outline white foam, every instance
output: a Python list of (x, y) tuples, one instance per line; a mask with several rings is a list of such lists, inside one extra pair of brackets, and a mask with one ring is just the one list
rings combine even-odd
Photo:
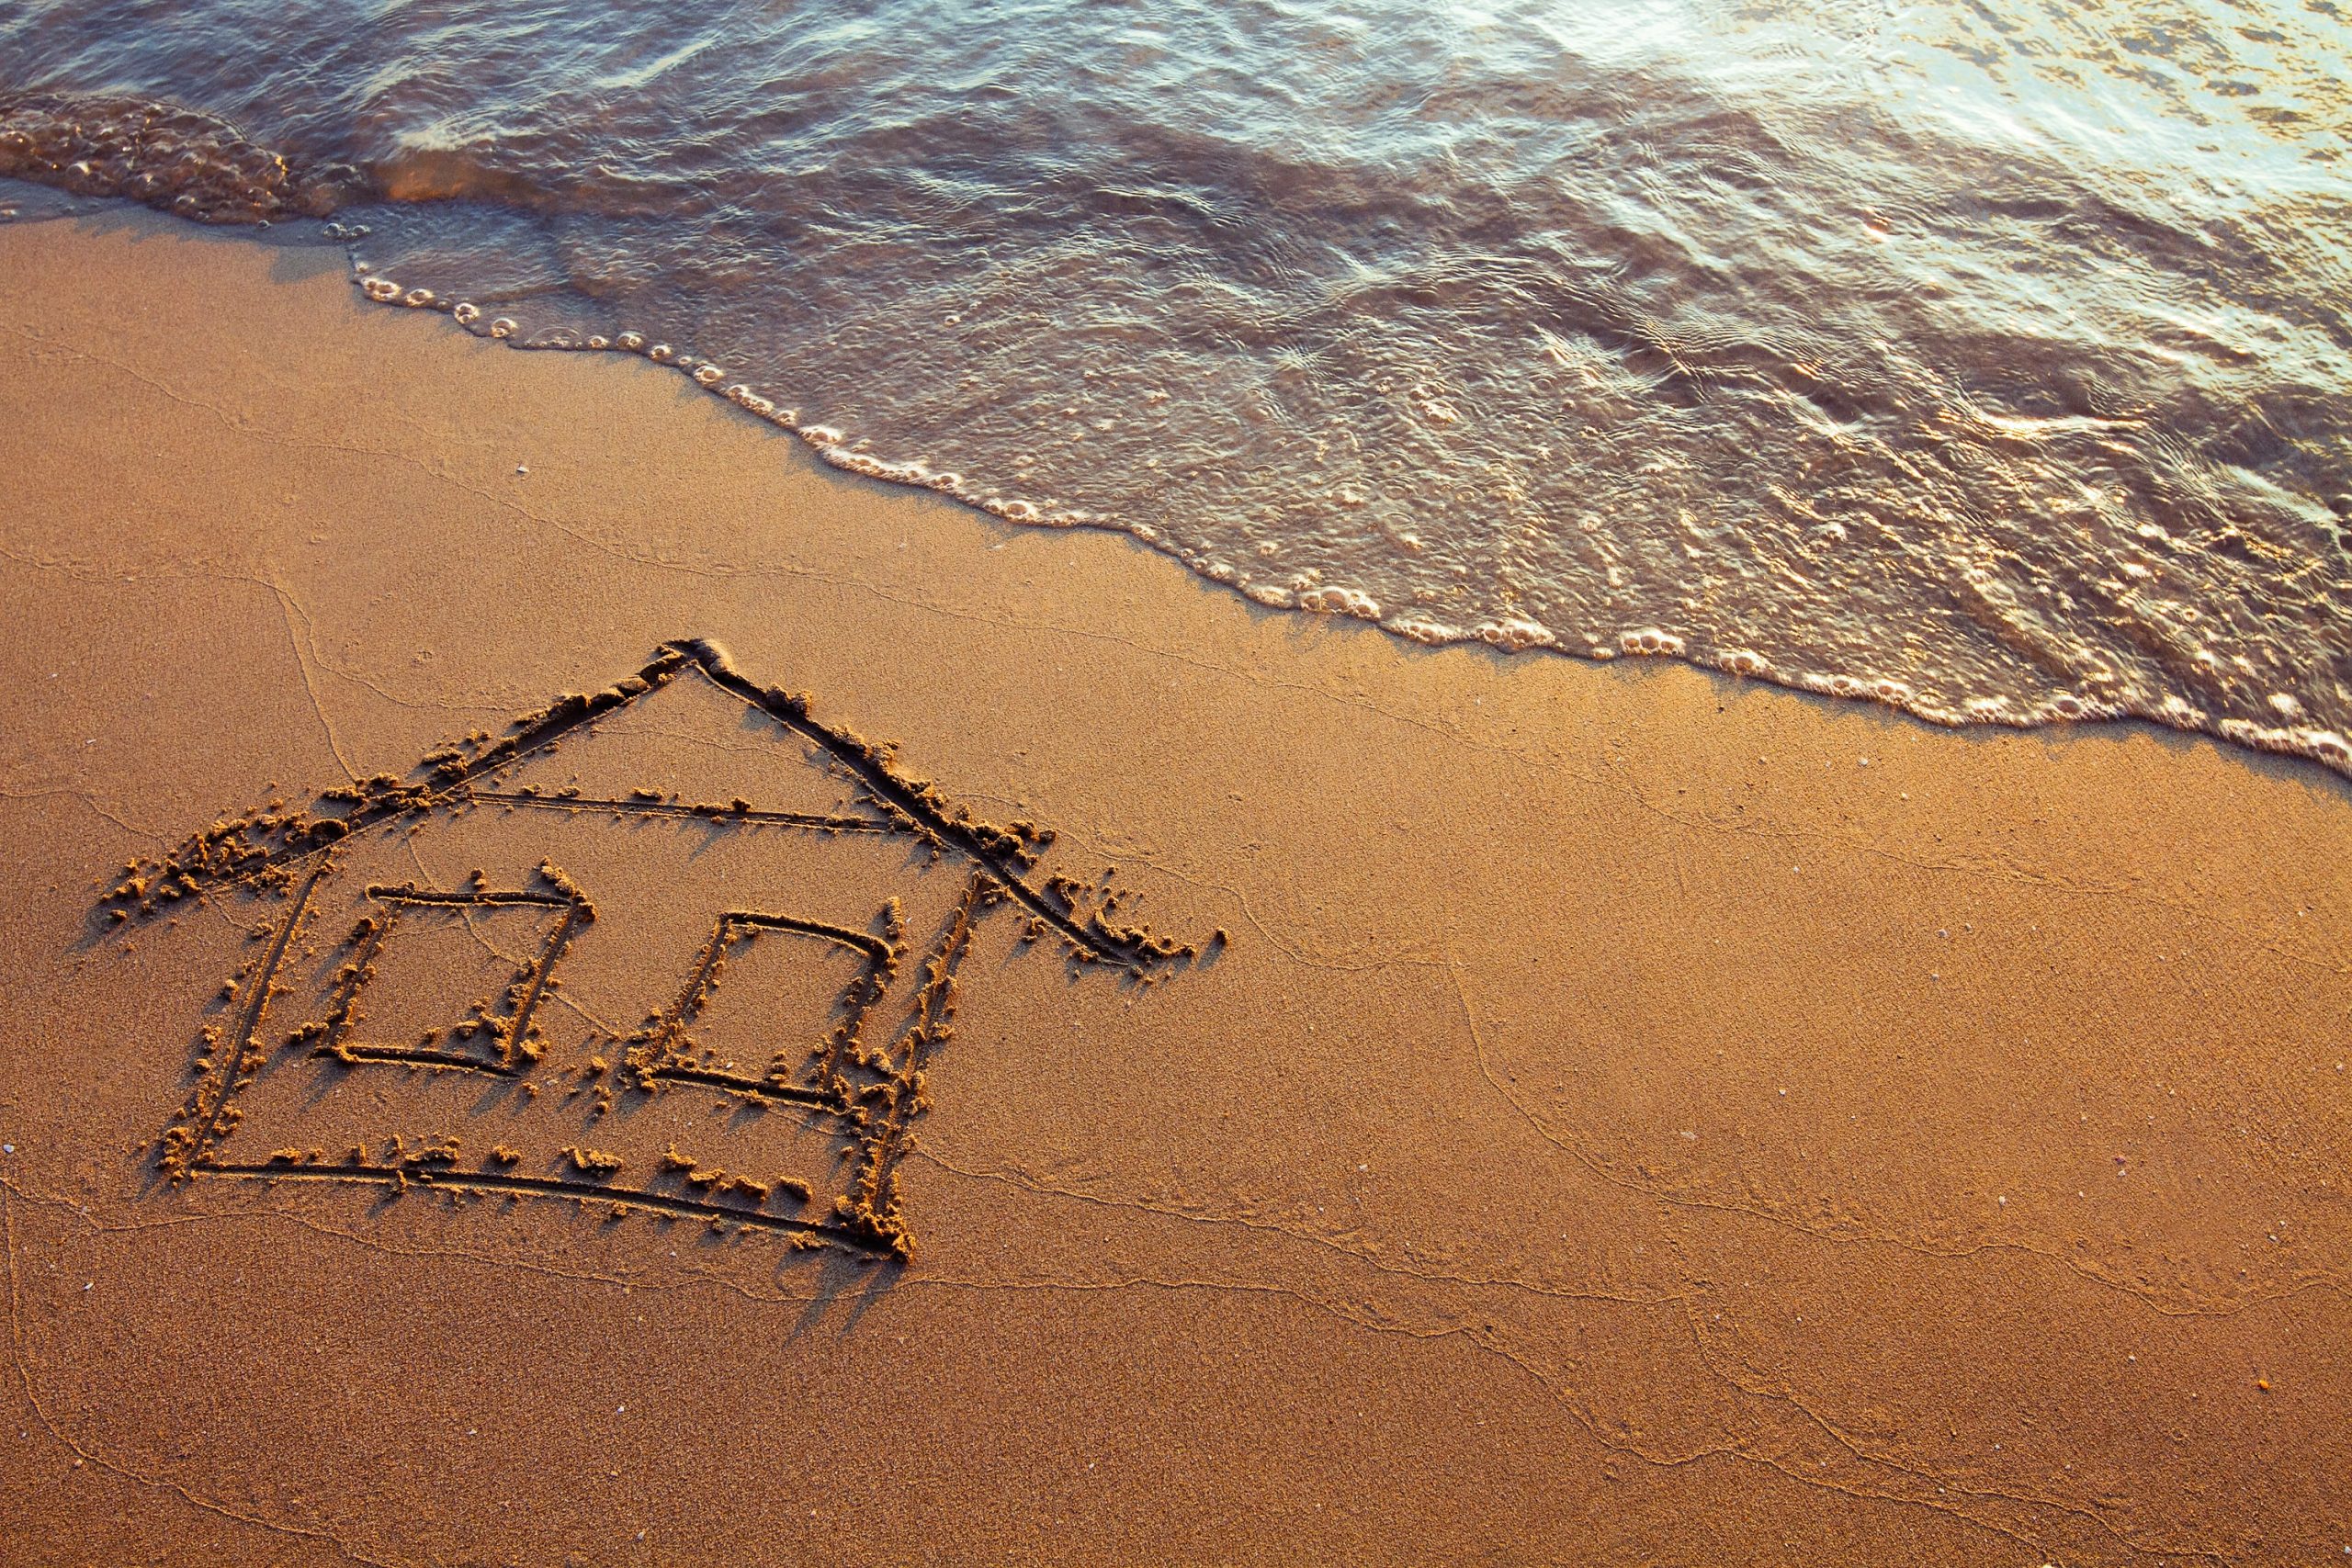
[(1368, 594), (1344, 586), (1318, 585), (1298, 592), (1295, 603), (1299, 608), (1318, 613), (1345, 615), (1369, 620), (1379, 620), (1380, 615), (1379, 604)]
[(1649, 656), (1681, 657), (1685, 650), (1685, 641), (1680, 637), (1654, 626), (1646, 626), (1623, 632), (1619, 638), (1619, 647), (1624, 653)]
[(1475, 632), (1477, 638), (1490, 645), (1514, 652), (1556, 646), (1556, 638), (1549, 629), (1532, 621), (1521, 619), (1510, 619), (1482, 624)]
[(1428, 645), (1439, 645), (1460, 640), (1454, 629), (1438, 622), (1422, 617), (1407, 616), (1383, 622), (1385, 628), (1413, 642)]

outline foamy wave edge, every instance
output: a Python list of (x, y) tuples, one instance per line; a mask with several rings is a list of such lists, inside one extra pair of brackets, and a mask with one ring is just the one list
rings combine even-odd
[(1873, 702), (1941, 728), (1993, 727), (2023, 730), (2095, 722), (2144, 721), (2258, 751), (2306, 760), (2352, 779), (2352, 739), (2335, 730), (2296, 725), (2263, 726), (2243, 718), (2216, 719), (2175, 694), (2155, 701), (2109, 701), (2065, 692), (2031, 706), (1997, 695), (1969, 699), (1957, 707), (1928, 700), (1898, 679), (1779, 669), (1762, 654), (1744, 649), (1693, 649), (1682, 637), (1654, 626), (1565, 635), (1532, 620), (1510, 619), (1461, 628), (1412, 614), (1385, 615), (1376, 599), (1360, 590), (1323, 583), (1285, 586), (1256, 581), (1204, 552), (1188, 549), (1155, 527), (1093, 512), (1061, 507), (973, 485), (960, 472), (935, 469), (920, 461), (888, 459), (855, 447), (852, 434), (765, 397), (714, 362), (631, 330), (580, 337), (564, 329), (522, 341), (511, 318), (490, 318), (470, 302), (441, 299), (430, 289), (406, 289), (355, 263), (354, 283), (368, 299), (397, 308), (439, 310), (468, 332), (520, 348), (633, 354), (677, 370), (700, 388), (798, 437), (828, 466), (885, 482), (928, 490), (1008, 522), (1031, 526), (1122, 532), (1265, 607), (1362, 620), (1403, 639), (1431, 647), (1478, 643), (1506, 653), (1549, 651), (1606, 663), (1625, 657), (1670, 659), (1704, 670), (1840, 700)]

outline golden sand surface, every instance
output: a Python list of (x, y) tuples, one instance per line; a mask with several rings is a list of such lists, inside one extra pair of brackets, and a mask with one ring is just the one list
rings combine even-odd
[[(2350, 1547), (2352, 802), (2340, 780), (2142, 728), (1965, 735), (1670, 666), (1416, 649), (1350, 622), (1261, 611), (1122, 536), (1025, 530), (825, 468), (792, 439), (639, 359), (515, 351), (357, 297), (335, 252), (268, 248), (133, 218), (0, 229), (0, 1188), (10, 1348), (0, 1430), (0, 1558), (13, 1563), (2267, 1563), (2337, 1562)], [(695, 666), (563, 731), (560, 746), (385, 806), (376, 824), (249, 878), (155, 874), (191, 834), (370, 780), (413, 786), (565, 694), (603, 691), (698, 637), (755, 690), (805, 694), (809, 725), (876, 743), (849, 760)], [(821, 1049), (851, 982), (884, 946), (896, 968), (855, 1040), (906, 1138), (893, 1156), (908, 1261), (840, 1218), (860, 1134), (845, 1114), (741, 1089)], [(877, 805), (865, 755), (938, 804), (935, 822)], [(622, 1061), (658, 1035), (682, 1079), (650, 1093)], [(1198, 952), (1131, 965), (1130, 926)], [(1036, 844), (1008, 861), (970, 838), (1020, 822)], [(950, 944), (953, 1028), (922, 1021)], [(358, 964), (345, 928), (389, 914), (392, 933)]]

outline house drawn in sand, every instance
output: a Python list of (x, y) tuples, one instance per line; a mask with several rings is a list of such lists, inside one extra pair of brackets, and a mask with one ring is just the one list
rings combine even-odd
[(1149, 985), (1197, 953), (1117, 919), (1119, 895), (1038, 870), (1053, 834), (1028, 822), (985, 822), (902, 770), (887, 751), (814, 715), (806, 696), (752, 683), (707, 642), (666, 643), (634, 676), (429, 754), (413, 773), (328, 791), (312, 808), (273, 807), (211, 826), (162, 861), (134, 863), (101, 906), (116, 923), (155, 916), (195, 898), (257, 904), (249, 959), (216, 1000), (194, 1064), (198, 1081), (157, 1146), (169, 1179), (359, 1183), (388, 1190), (554, 1199), (786, 1235), (797, 1247), (841, 1244), (874, 1256), (911, 1256), (912, 1238), (895, 1176), (952, 1025), (961, 965), (981, 924), (1001, 915), (1078, 968)]

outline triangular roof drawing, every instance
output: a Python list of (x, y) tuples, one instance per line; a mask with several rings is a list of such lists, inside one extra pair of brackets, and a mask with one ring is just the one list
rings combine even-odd
[[(194, 1089), (156, 1145), (158, 1170), (175, 1183), (202, 1178), (345, 1182), (398, 1194), (418, 1187), (457, 1197), (557, 1198), (888, 1256), (912, 1256), (896, 1172), (928, 1100), (927, 1071), (952, 1032), (959, 968), (979, 926), (1000, 909), (1019, 918), (1024, 943), (1055, 938), (1074, 964), (1150, 984), (1200, 952), (1114, 918), (1120, 894), (1037, 872), (1053, 833), (1026, 821), (989, 823), (900, 768), (888, 750), (814, 715), (807, 696), (750, 681), (707, 640), (669, 641), (629, 677), (429, 753), (407, 779), (386, 774), (324, 792), (311, 808), (270, 807), (212, 824), (163, 859), (132, 863), (100, 905), (111, 923), (153, 918), (186, 900), (252, 896), (274, 911), (199, 1034)], [(811, 798), (697, 800), (667, 789), (583, 786), (575, 748), (618, 733), (655, 694), (690, 686), (718, 694), (758, 736), (740, 768), (786, 796), (785, 752), (828, 781)], [(612, 1021), (610, 1004), (651, 967), (676, 976), (633, 1027)], [(432, 873), (418, 837), (430, 828), (448, 841), (430, 847), (500, 867)], [(578, 880), (556, 863), (564, 846), (607, 872), (626, 855), (638, 872)], [(650, 728), (608, 745), (630, 758), (674, 739)]]

